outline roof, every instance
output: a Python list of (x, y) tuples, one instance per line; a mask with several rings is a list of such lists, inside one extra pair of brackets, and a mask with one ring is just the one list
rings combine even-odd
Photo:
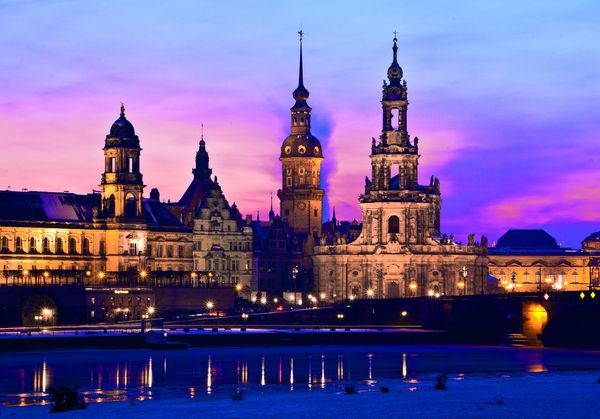
[(100, 206), (100, 194), (96, 193), (81, 195), (71, 193), (43, 192), (34, 192), (0, 191), (0, 221), (44, 221), (67, 222), (91, 222), (93, 218), (93, 206)]
[(545, 230), (537, 229), (510, 229), (498, 239), (495, 248), (498, 249), (527, 249), (546, 250), (561, 249), (556, 240), (556, 239), (549, 234)]
[[(69, 222), (90, 223), (94, 221), (94, 208), (99, 208), (101, 203), (101, 197), (100, 193), (81, 194), (53, 192), (41, 192), (33, 191), (29, 192), (5, 191), (0, 191), (0, 223), (7, 222)], [(183, 227), (182, 223), (167, 209), (166, 205), (157, 200), (143, 199), (143, 217), (146, 224), (151, 227)]]
[(591, 234), (583, 240), (584, 244), (586, 242), (600, 242), (600, 230), (599, 232), (595, 232)]

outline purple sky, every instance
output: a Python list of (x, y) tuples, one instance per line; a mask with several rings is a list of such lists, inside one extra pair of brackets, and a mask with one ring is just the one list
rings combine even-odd
[(464, 239), (467, 233), (487, 234), (493, 241), (508, 228), (545, 228), (566, 246), (576, 246), (590, 232), (600, 230), (600, 47), (600, 7), (597, 2), (443, 2), (322, 2), (262, 2), (10, 1), (0, 2), (0, 188), (86, 192), (100, 184), (103, 139), (116, 117), (122, 100), (142, 142), (142, 170), (147, 188), (158, 187), (164, 199), (178, 200), (189, 182), (202, 123), (212, 166), (230, 202), (236, 201), (244, 213), (268, 212), (269, 194), (280, 186), (279, 146), (289, 131), (289, 110), (297, 80), (298, 41), (296, 33), (301, 24), (305, 32), (305, 84), (312, 94), (309, 103), (313, 108), (313, 132), (324, 145), (327, 204), (336, 206), (338, 218), (360, 218), (357, 198), (369, 173), (370, 138), (379, 135), (381, 127), (381, 86), (391, 59), (391, 32), (398, 30), (400, 63), (409, 87), (409, 133), (421, 139), (420, 181), (425, 184), (433, 173), (442, 180), (442, 230)]

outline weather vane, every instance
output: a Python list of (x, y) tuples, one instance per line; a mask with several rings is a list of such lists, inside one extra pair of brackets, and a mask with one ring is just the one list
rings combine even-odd
[(397, 39), (397, 31), (392, 32), (394, 33), (394, 39)]
[(304, 40), (303, 39), (304, 33), (302, 29), (302, 27), (299, 32), (298, 30), (298, 33), (300, 41)]

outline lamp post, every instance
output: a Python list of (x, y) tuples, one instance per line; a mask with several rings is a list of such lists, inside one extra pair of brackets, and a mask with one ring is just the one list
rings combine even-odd
[(295, 266), (292, 269), (292, 275), (294, 290), (294, 296), (293, 300), (295, 305), (297, 301), (296, 293), (297, 295), (297, 280), (296, 282), (298, 272), (299, 272), (297, 265), (293, 265)]

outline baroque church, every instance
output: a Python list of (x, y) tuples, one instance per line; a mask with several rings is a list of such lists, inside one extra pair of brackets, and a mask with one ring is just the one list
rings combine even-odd
[(362, 214), (362, 230), (357, 239), (348, 243), (341, 236), (330, 244), (325, 236), (314, 249), (314, 257), (316, 291), (330, 301), (365, 297), (383, 298), (475, 294), (487, 292), (487, 240), (484, 236), (478, 244), (472, 234), (466, 246), (456, 243), (452, 236), (442, 235), (440, 227), (441, 193), (439, 179), (432, 177), (428, 185), (418, 185), (419, 142), (417, 137), (411, 139), (407, 127), (408, 89), (397, 56), (397, 38), (393, 39), (393, 60), (383, 85), (382, 106), (382, 130), (378, 140), (373, 138), (371, 144), (371, 178), (366, 177), (364, 193), (359, 198)]

